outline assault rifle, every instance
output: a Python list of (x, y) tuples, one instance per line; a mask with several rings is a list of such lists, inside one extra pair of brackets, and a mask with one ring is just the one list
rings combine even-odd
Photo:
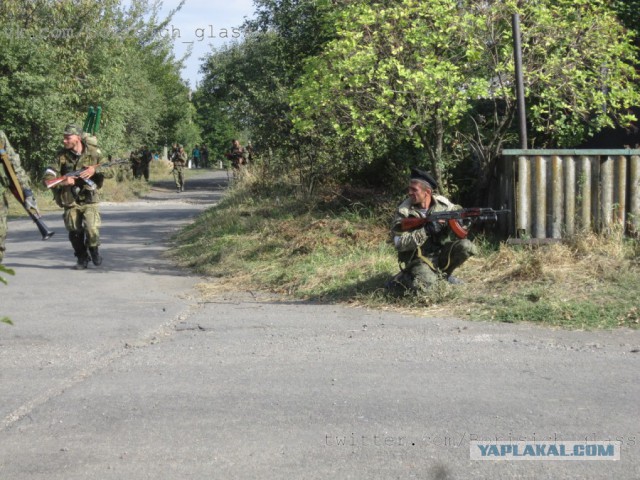
[(493, 222), (497, 221), (497, 215), (507, 213), (511, 210), (495, 210), (491, 208), (473, 207), (458, 210), (438, 212), (431, 214), (424, 218), (413, 217), (403, 218), (400, 223), (400, 230), (404, 232), (422, 227), (432, 222), (441, 222), (446, 221), (451, 229), (458, 238), (463, 239), (468, 235), (468, 229), (463, 225), (463, 221), (468, 220), (468, 223), (481, 222)]
[[(85, 171), (90, 167), (93, 167), (97, 169), (103, 167), (107, 167), (122, 164), (129, 163), (129, 159), (120, 159), (117, 160), (86, 166), (76, 170), (69, 172), (64, 175), (60, 176), (44, 181), (45, 186), (50, 189), (58, 185), (63, 182), (68, 178), (72, 177), (76, 178), (80, 177), (81, 173)], [(94, 181), (85, 177), (84, 182), (91, 188), (96, 188), (99, 186)], [(46, 173), (54, 171), (50, 169), (47, 169)]]
[(34, 222), (42, 235), (42, 240), (46, 240), (53, 236), (55, 232), (49, 230), (47, 226), (42, 219), (36, 203), (33, 201), (33, 197), (27, 197), (18, 180), (14, 169), (4, 148), (0, 148), (0, 164), (4, 166), (6, 172), (9, 179), (9, 189), (16, 199), (23, 207), (27, 213)]

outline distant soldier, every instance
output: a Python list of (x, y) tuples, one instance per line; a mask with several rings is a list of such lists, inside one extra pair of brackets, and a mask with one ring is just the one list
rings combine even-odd
[(141, 165), (142, 175), (148, 183), (149, 181), (149, 176), (150, 164), (153, 159), (153, 155), (151, 151), (146, 147), (148, 146), (143, 146), (141, 152), (142, 160)]
[(78, 176), (69, 176), (61, 183), (53, 188), (54, 199), (58, 205), (64, 209), (63, 220), (78, 263), (73, 267), (78, 270), (86, 269), (90, 260), (97, 266), (101, 265), (103, 259), (98, 250), (100, 243), (99, 228), (101, 224), (101, 219), (99, 209), (99, 195), (97, 190), (101, 187), (104, 178), (110, 178), (114, 176), (113, 170), (109, 168), (100, 168), (103, 158), (95, 137), (84, 134), (81, 128), (74, 124), (69, 124), (64, 128), (63, 141), (64, 147), (58, 151), (55, 164), (45, 170), (44, 180), (49, 179), (81, 170)]
[(130, 158), (129, 156), (132, 171), (135, 179), (140, 179), (142, 175), (143, 171), (143, 154), (142, 149), (136, 149), (131, 151)]
[(184, 191), (185, 180), (184, 177), (184, 171), (183, 171), (187, 164), (188, 160), (187, 155), (182, 145), (177, 145), (175, 150), (171, 154), (170, 160), (173, 164), (173, 174), (178, 194), (179, 193)]
[(26, 204), (35, 207), (35, 199), (32, 192), (29, 179), (21, 164), (19, 156), (14, 150), (4, 132), (0, 129), (0, 154), (3, 158), (0, 162), (0, 257), (0, 263), (2, 263), (5, 250), (5, 241), (7, 234), (7, 227), (8, 203), (9, 189), (11, 185), (9, 172), (7, 172), (4, 162), (9, 163), (24, 194)]
[(205, 168), (209, 167), (209, 152), (207, 146), (203, 144), (201, 148), (201, 155), (203, 167)]
[(232, 166), (235, 171), (239, 170), (241, 166), (245, 165), (245, 157), (246, 153), (245, 150), (237, 139), (233, 139), (231, 149), (225, 155), (231, 162)]

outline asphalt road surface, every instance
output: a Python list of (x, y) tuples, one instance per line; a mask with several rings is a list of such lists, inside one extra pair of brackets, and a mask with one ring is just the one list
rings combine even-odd
[[(145, 200), (126, 204), (102, 204), (104, 265), (79, 272), (70, 268), (75, 261), (58, 211), (44, 217), (56, 235), (44, 243), (29, 219), (11, 220), (5, 265), (17, 271), (6, 286), (0, 284), (0, 316), (11, 316), (14, 326), (0, 324), (0, 479), (132, 479), (174, 480), (179, 479), (640, 479), (640, 336), (637, 331), (570, 332), (533, 326), (471, 322), (450, 318), (429, 318), (325, 304), (313, 304), (247, 291), (239, 284), (238, 291), (203, 300), (194, 286), (205, 280), (173, 266), (164, 254), (174, 232), (219, 199), (227, 182), (225, 172), (203, 172), (188, 180), (186, 193), (177, 194), (170, 183), (157, 184)], [(584, 441), (620, 441), (620, 460), (522, 456), (509, 459), (493, 456), (486, 460), (471, 460), (471, 441), (480, 441), (485, 448), (497, 442)]]

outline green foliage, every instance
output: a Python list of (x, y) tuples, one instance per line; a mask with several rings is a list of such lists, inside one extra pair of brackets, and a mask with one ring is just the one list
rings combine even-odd
[(160, 146), (171, 141), (188, 113), (188, 88), (179, 77), (181, 62), (173, 59), (171, 39), (162, 33), (171, 18), (159, 19), (160, 2), (152, 0), (136, 0), (129, 2), (118, 0), (61, 0), (54, 2), (25, 2), (21, 0), (5, 0), (0, 5), (0, 23), (3, 27), (0, 33), (0, 103), (3, 109), (0, 127), (5, 130), (29, 170), (36, 174), (51, 161), (54, 152), (60, 146), (62, 127), (69, 122), (82, 123), (89, 105), (102, 105), (103, 113), (99, 140), (103, 152), (117, 156), (125, 154), (133, 145)]
[(189, 155), (194, 146), (201, 143), (202, 139), (199, 128), (194, 121), (196, 114), (195, 107), (191, 104), (187, 104), (187, 114), (185, 120), (177, 127), (175, 134), (175, 141), (176, 141), (184, 146), (187, 153)]
[(301, 64), (305, 58), (316, 53), (332, 34), (329, 12), (335, 7), (328, 0), (256, 0), (256, 19), (246, 22), (244, 41), (211, 52), (202, 68), (204, 79), (194, 98), (198, 113), (198, 121), (206, 139), (220, 154), (228, 150), (231, 139), (237, 138), (244, 142), (251, 140), (258, 156), (275, 171), (283, 172), (298, 169), (302, 182), (310, 185), (314, 174), (309, 172), (316, 153), (311, 145), (292, 133), (291, 113), (289, 98), (292, 89), (302, 70)]
[(539, 146), (568, 147), (576, 144), (605, 127), (613, 127), (618, 123), (626, 126), (634, 118), (627, 113), (629, 108), (638, 104), (640, 97), (637, 86), (638, 76), (634, 67), (636, 52), (632, 45), (632, 37), (620, 24), (616, 16), (609, 10), (607, 2), (587, 0), (565, 1), (546, 4), (526, 4), (523, 8), (523, 52), (527, 81), (528, 114)]
[(407, 0), (400, 2), (354, 2), (336, 18), (338, 38), (329, 43), (321, 55), (310, 59), (292, 99), (297, 130), (312, 135), (319, 124), (323, 129), (329, 124), (338, 136), (352, 138), (364, 145), (383, 147), (393, 138), (409, 141), (429, 154), (431, 168), (438, 180), (442, 180), (443, 147), (447, 133), (458, 125), (462, 117), (470, 108), (470, 99), (476, 98), (487, 90), (487, 79), (472, 79), (467, 70), (468, 60), (474, 53), (465, 42), (469, 35), (465, 19), (455, 3), (445, 0), (426, 2)]
[(612, 0), (611, 5), (612, 8), (616, 13), (625, 27), (631, 30), (635, 33), (637, 42), (638, 37), (638, 33), (640, 33), (640, 21), (637, 13), (640, 11), (640, 0)]
[[(314, 138), (332, 135), (358, 143), (362, 150), (387, 150), (403, 138), (422, 149), (440, 182), (464, 156), (473, 160), (480, 187), (487, 188), (493, 164), (502, 148), (514, 140), (513, 123), (516, 107), (511, 24), (514, 11), (521, 15), (524, 70), (531, 144), (539, 147), (571, 146), (607, 126), (628, 124), (633, 119), (627, 109), (640, 101), (634, 64), (636, 55), (631, 36), (620, 24), (606, 2), (585, 0), (556, 0), (490, 2), (431, 0), (351, 2), (335, 14), (336, 38), (326, 44), (320, 55), (310, 56), (305, 65), (305, 72), (291, 96), (294, 113), (293, 123), (299, 133)], [(363, 155), (359, 159), (368, 163), (375, 157)]]

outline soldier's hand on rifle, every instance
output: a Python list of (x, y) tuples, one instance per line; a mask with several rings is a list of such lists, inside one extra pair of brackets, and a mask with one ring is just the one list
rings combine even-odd
[(441, 223), (437, 221), (427, 223), (424, 227), (424, 229), (427, 234), (427, 235), (432, 236), (436, 235), (440, 233), (444, 227), (445, 226)]
[(34, 196), (32, 191), (29, 189), (25, 189), (23, 192), (25, 196), (25, 200), (24, 204), (26, 208), (31, 209), (37, 211), (37, 204)]
[(88, 166), (80, 173), (80, 177), (84, 179), (88, 179), (94, 175), (96, 171), (95, 167), (93, 166)]

